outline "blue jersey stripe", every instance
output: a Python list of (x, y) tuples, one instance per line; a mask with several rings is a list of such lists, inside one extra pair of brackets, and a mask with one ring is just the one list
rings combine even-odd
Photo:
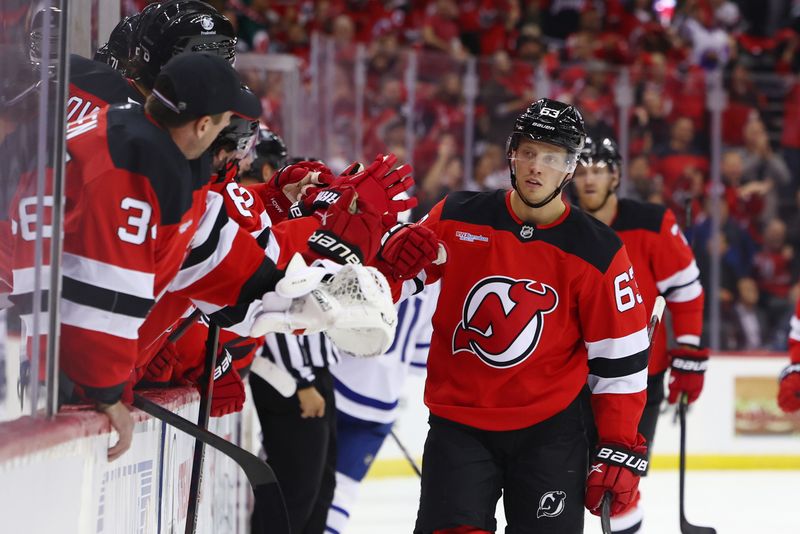
[(347, 399), (362, 405), (382, 410), (389, 411), (397, 407), (398, 403), (397, 400), (391, 403), (389, 403), (360, 394), (350, 389), (344, 384), (337, 379), (334, 378), (334, 382), (335, 390)]
[(331, 503), (330, 508), (336, 511), (349, 518), (350, 516), (349, 512), (343, 508), (335, 505)]

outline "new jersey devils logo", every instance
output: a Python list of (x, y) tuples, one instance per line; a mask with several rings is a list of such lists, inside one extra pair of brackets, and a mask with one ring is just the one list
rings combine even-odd
[(549, 491), (540, 497), (539, 505), (537, 511), (537, 519), (543, 517), (556, 517), (562, 513), (565, 507), (566, 492), (562, 491)]
[(533, 353), (539, 341), (544, 325), (544, 315), (553, 311), (558, 304), (558, 295), (551, 286), (531, 280), (517, 280), (500, 276), (494, 276), (480, 280), (470, 291), (463, 306), (462, 318), (453, 335), (453, 352), (466, 351), (473, 353), (489, 366), (500, 368), (513, 366), (523, 361)]

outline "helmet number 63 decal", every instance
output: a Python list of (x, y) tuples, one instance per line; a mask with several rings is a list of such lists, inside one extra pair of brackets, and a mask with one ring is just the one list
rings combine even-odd
[(554, 118), (558, 118), (559, 114), (558, 110), (546, 107), (542, 107), (540, 111), (540, 114), (548, 116)]

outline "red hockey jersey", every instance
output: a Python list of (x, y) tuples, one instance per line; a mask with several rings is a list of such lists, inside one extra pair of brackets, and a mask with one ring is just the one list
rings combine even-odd
[(797, 306), (794, 314), (790, 322), (790, 330), (788, 342), (791, 363), (796, 363), (800, 364), (800, 300), (798, 300)]
[[(624, 243), (633, 266), (637, 284), (641, 292), (646, 310), (652, 310), (657, 295), (664, 295), (672, 320), (673, 334), (678, 343), (699, 346), (703, 323), (704, 294), (699, 279), (699, 272), (692, 251), (678, 225), (673, 212), (663, 206), (626, 199), (620, 199), (617, 213), (611, 225)], [(655, 335), (650, 353), (649, 374), (662, 373), (669, 365), (666, 347), (666, 328), (659, 328)]]
[[(211, 185), (211, 191), (219, 194), (223, 200), (227, 216), (254, 237), (268, 258), (280, 267), (285, 267), (294, 253), (307, 250), (307, 239), (319, 226), (319, 218), (309, 217), (282, 222), (274, 226), (262, 201), (263, 196), (251, 193), (249, 189), (241, 186), (230, 177), (222, 177), (215, 180)], [(176, 293), (168, 292), (160, 301), (141, 329), (140, 333), (143, 347), (137, 365), (145, 366), (161, 347), (180, 316), (186, 314), (197, 302), (184, 292)], [(231, 357), (237, 370), (249, 367), (257, 349), (263, 342), (263, 338), (252, 340), (240, 340), (247, 333), (240, 329), (221, 328), (219, 336), (220, 358)], [(176, 344), (176, 348), (182, 359), (184, 368), (189, 369), (204, 365), (205, 343), (209, 328), (204, 320), (196, 320)], [(203, 301), (202, 306), (206, 313), (220, 312)], [(182, 378), (173, 375), (173, 381)]]
[(275, 284), (280, 274), (252, 237), (227, 218), (219, 196), (208, 193), (208, 169), (200, 159), (188, 163), (166, 132), (151, 121), (137, 104), (110, 107), (68, 129), (67, 202), (66, 206), (63, 267), (61, 354), (62, 370), (92, 398), (106, 403), (117, 400), (140, 354), (139, 331), (157, 300), (167, 292), (181, 292), (220, 307), (256, 299)]
[(441, 292), (433, 321), (433, 330), (424, 400), (433, 414), (485, 430), (508, 430), (526, 427), (547, 419), (565, 409), (589, 382), (600, 440), (633, 446), (645, 398), (648, 346), (645, 311), (633, 278), (631, 263), (619, 238), (606, 226), (570, 206), (555, 223), (538, 227), (519, 220), (510, 207), (510, 192), (499, 191), (488, 193), (461, 192), (450, 195), (431, 210), (421, 224), (431, 229), (448, 247), (447, 262), (424, 271), (419, 279), (427, 284), (441, 278)]

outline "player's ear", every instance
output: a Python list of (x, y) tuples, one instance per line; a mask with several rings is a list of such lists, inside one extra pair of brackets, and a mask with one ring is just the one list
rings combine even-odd
[(208, 115), (204, 115), (197, 119), (194, 124), (195, 132), (198, 138), (202, 138), (211, 127), (212, 123), (212, 117)]

